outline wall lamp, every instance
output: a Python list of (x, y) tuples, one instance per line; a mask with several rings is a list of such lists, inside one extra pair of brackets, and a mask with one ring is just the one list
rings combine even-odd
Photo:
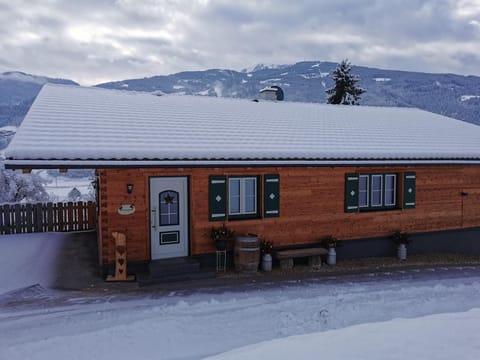
[(133, 192), (134, 186), (133, 184), (127, 184), (127, 193), (130, 194)]

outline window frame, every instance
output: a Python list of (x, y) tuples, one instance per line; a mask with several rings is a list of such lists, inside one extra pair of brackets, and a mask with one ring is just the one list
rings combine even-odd
[[(227, 211), (229, 220), (242, 219), (246, 219), (259, 218), (260, 214), (259, 193), (259, 176), (246, 175), (238, 176), (234, 175), (232, 176), (228, 176), (227, 187)], [(231, 197), (232, 181), (239, 181), (239, 213), (232, 213), (231, 211), (232, 195)], [(246, 202), (247, 196), (251, 196), (250, 194), (246, 194), (246, 182), (249, 180), (254, 180), (254, 211), (247, 211), (246, 208), (247, 200)]]
[[(396, 207), (398, 202), (397, 195), (398, 197), (398, 180), (397, 182), (398, 177), (397, 174), (391, 173), (387, 173), (383, 175), (385, 180), (384, 183), (384, 203), (386, 207)], [(393, 193), (393, 203), (388, 203), (387, 205), (387, 177), (393, 177), (393, 189), (392, 187)]]
[[(365, 208), (369, 208), (370, 206), (370, 184), (369, 175), (364, 174), (360, 174), (359, 177), (359, 189), (358, 206), (360, 209)], [(362, 192), (366, 193), (366, 204), (362, 205), (361, 202), (361, 195), (360, 195)], [(366, 183), (366, 189), (362, 191), (361, 184), (361, 180), (362, 178), (366, 178), (365, 185)]]
[[(399, 174), (397, 173), (392, 173), (363, 173), (359, 174), (358, 190), (360, 194), (364, 190), (360, 188), (361, 178), (367, 178), (367, 190), (366, 188), (368, 205), (361, 205), (360, 201), (362, 197), (358, 196), (358, 208), (360, 212), (391, 210), (399, 209), (399, 201), (398, 197), (399, 191), (399, 180), (398, 182)], [(387, 192), (386, 181), (387, 177), (393, 177), (393, 203), (387, 203)], [(380, 178), (380, 203), (376, 204), (373, 202), (374, 191), (378, 191), (378, 186), (375, 190), (373, 186), (374, 179)]]
[[(180, 196), (179, 192), (172, 190), (166, 190), (158, 193), (159, 200), (158, 219), (160, 227), (175, 226), (179, 225), (180, 221), (180, 207), (179, 196)], [(173, 200), (177, 200), (171, 204), (167, 202), (167, 212), (164, 213), (162, 210), (162, 204), (163, 206), (162, 200), (162, 195), (167, 193), (169, 197), (171, 192), (174, 195)], [(165, 224), (162, 219), (162, 215), (167, 215), (169, 222)], [(171, 212), (171, 205), (175, 204), (177, 212)], [(175, 222), (170, 222), (173, 214)]]
[[(384, 198), (383, 194), (384, 190), (384, 178), (383, 174), (371, 174), (370, 177), (371, 184), (370, 189), (370, 207), (372, 208), (376, 208), (383, 207), (384, 205)], [(380, 179), (380, 188), (374, 187), (374, 179)], [(379, 202), (375, 201), (374, 203), (374, 194), (377, 194), (378, 192), (380, 196), (379, 200)]]

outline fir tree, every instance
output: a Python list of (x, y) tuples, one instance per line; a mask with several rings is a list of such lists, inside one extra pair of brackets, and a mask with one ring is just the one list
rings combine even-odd
[(366, 90), (356, 86), (359, 80), (360, 80), (358, 76), (350, 73), (352, 68), (352, 66), (348, 59), (344, 59), (333, 72), (332, 78), (335, 83), (334, 87), (326, 90), (328, 96), (327, 103), (332, 104), (354, 105), (358, 105), (360, 99), (360, 95), (366, 92)]

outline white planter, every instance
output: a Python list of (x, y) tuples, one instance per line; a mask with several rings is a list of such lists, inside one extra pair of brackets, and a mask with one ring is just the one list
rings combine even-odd
[(266, 272), (272, 271), (272, 258), (271, 254), (267, 254), (269, 253), (265, 254), (264, 254), (262, 258), (262, 270)]
[(335, 265), (336, 263), (336, 252), (335, 248), (330, 248), (328, 249), (327, 264), (330, 265)]
[(402, 260), (406, 260), (407, 258), (407, 249), (405, 244), (399, 244), (397, 250), (397, 255), (398, 259)]

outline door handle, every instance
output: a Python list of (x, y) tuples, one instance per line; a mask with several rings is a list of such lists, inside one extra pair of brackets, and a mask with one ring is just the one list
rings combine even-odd
[(151, 226), (155, 229), (157, 229), (157, 219), (156, 208), (154, 208), (150, 211), (152, 212), (152, 216), (154, 220), (153, 221), (153, 226)]

